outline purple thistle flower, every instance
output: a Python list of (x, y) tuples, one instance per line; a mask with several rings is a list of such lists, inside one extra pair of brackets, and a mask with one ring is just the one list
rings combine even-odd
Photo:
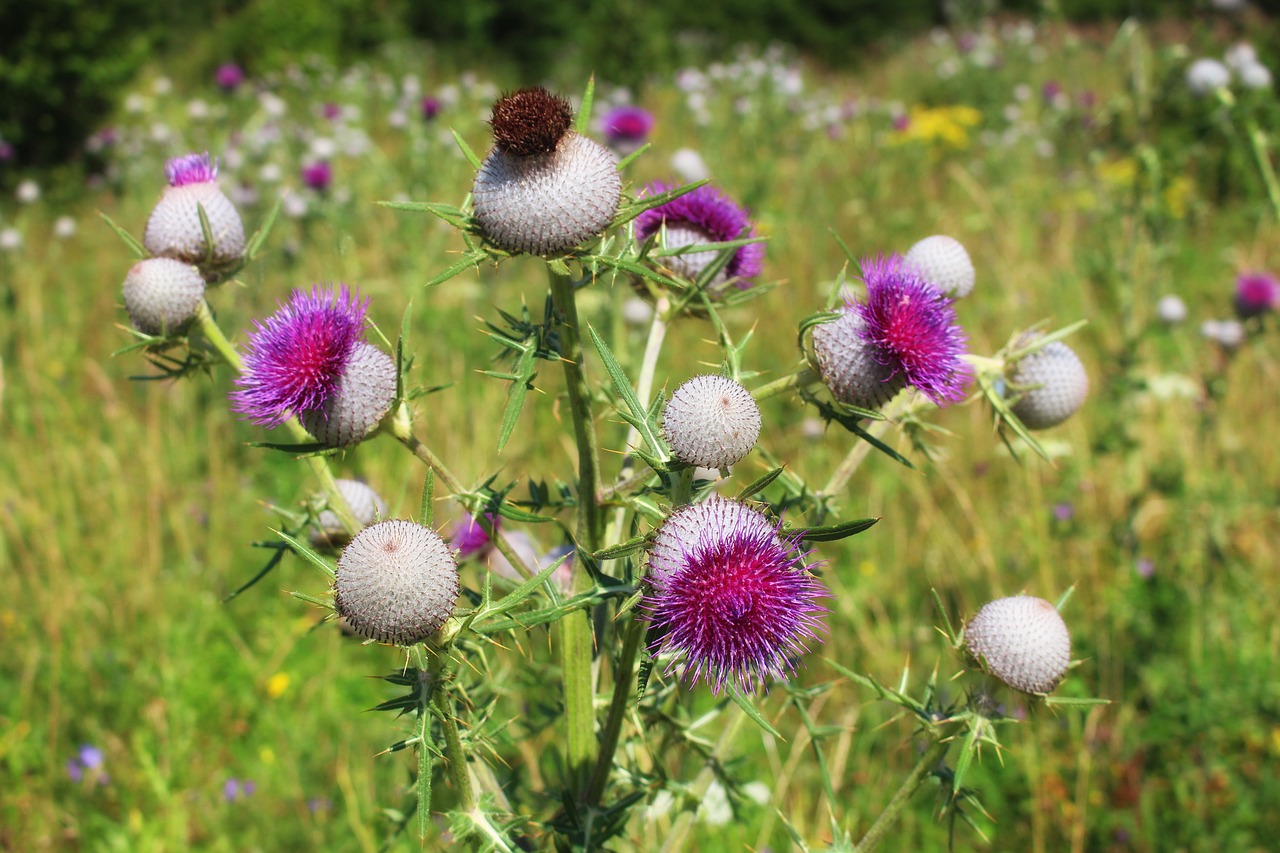
[(232, 409), (256, 423), (270, 427), (279, 426), (293, 413), (320, 409), (337, 388), (348, 364), (362, 343), (367, 300), (362, 301), (344, 285), (337, 295), (316, 286), (309, 294), (301, 290), (294, 291), (291, 301), (262, 323), (254, 321), (255, 330), (250, 336), (242, 375), (235, 381), (239, 389), (231, 393)]
[(0, 141), (0, 162), (6, 162), (14, 159), (16, 155), (16, 149), (12, 144), (6, 141)]
[(84, 774), (84, 767), (77, 758), (72, 758), (67, 760), (65, 767), (67, 775), (72, 782), (79, 782), (83, 780)]
[(1135, 567), (1138, 574), (1144, 579), (1149, 579), (1155, 575), (1155, 564), (1149, 557), (1143, 557), (1138, 562)]
[(865, 259), (862, 263), (863, 279), (867, 288), (867, 302), (853, 306), (864, 322), (858, 333), (872, 349), (872, 359), (891, 371), (892, 376), (900, 375), (940, 407), (960, 400), (971, 369), (962, 358), (967, 338), (957, 322), (952, 300), (943, 296), (919, 275), (904, 264), (901, 256), (895, 255)]
[(426, 96), (422, 98), (420, 105), (421, 113), (424, 120), (430, 121), (435, 119), (441, 111), (442, 105), (439, 99), (433, 96)]
[(1053, 510), (1053, 515), (1056, 520), (1063, 523), (1071, 521), (1074, 515), (1074, 510), (1073, 505), (1069, 502), (1059, 502), (1054, 505)]
[(81, 765), (86, 769), (101, 769), (104, 759), (101, 750), (89, 744), (83, 744), (80, 748), (78, 754), (78, 759)]
[(301, 180), (308, 187), (319, 192), (326, 192), (331, 185), (333, 177), (332, 168), (329, 162), (321, 160), (303, 167), (301, 171)]
[[(492, 547), (492, 542), (482, 526), (469, 514), (464, 514), (464, 518), (455, 525), (450, 539), (451, 545), (459, 551), (459, 559), (465, 559), (474, 556), (481, 556)], [(499, 523), (499, 516), (494, 513), (485, 513), (486, 517), (496, 530)]]
[(1242, 318), (1256, 317), (1274, 310), (1280, 302), (1280, 281), (1266, 272), (1243, 273), (1236, 279), (1235, 306), (1237, 314)]
[(190, 154), (170, 159), (166, 162), (165, 171), (170, 186), (177, 187), (200, 183), (209, 183), (215, 181), (218, 173), (217, 159), (211, 159), (209, 153), (200, 154)]
[(612, 109), (605, 114), (602, 120), (603, 129), (607, 142), (612, 146), (622, 145), (637, 146), (645, 141), (653, 129), (654, 119), (651, 113), (639, 106), (620, 106)]
[(245, 72), (238, 64), (231, 62), (220, 65), (215, 72), (215, 81), (218, 87), (225, 91), (231, 91), (237, 88), (245, 79)]
[[(658, 232), (666, 224), (669, 247), (702, 243), (722, 242), (756, 236), (756, 230), (746, 210), (730, 198), (709, 185), (705, 185), (657, 207), (644, 211), (635, 219), (637, 240), (645, 241)], [(764, 249), (763, 243), (753, 243), (738, 247), (722, 273), (744, 291), (751, 286), (753, 278), (761, 274)], [(643, 195), (658, 195), (672, 189), (677, 185), (654, 181), (645, 188)], [(668, 263), (675, 263), (681, 259), (691, 260), (703, 253), (665, 258)], [(707, 257), (689, 277), (696, 278), (697, 272), (714, 258), (714, 253)]]
[(662, 525), (650, 550), (648, 579), (652, 589), (644, 606), (661, 635), (650, 650), (655, 654), (670, 650), (683, 654), (689, 681), (705, 680), (717, 695), (730, 680), (746, 693), (753, 690), (758, 680), (783, 677), (795, 669), (794, 657), (807, 650), (806, 642), (821, 625), (819, 613), (826, 610), (817, 601), (828, 594), (818, 580), (805, 569), (798, 540), (780, 537), (780, 526), (746, 504), (712, 495), (707, 501), (677, 510)]
[(322, 108), (322, 113), (323, 117), (329, 120), (337, 120), (342, 114), (342, 109), (337, 103), (331, 102), (326, 102)]

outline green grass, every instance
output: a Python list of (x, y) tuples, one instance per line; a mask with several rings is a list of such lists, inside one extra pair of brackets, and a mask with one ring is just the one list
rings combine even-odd
[[(1094, 383), (1086, 410), (1044, 438), (1061, 453), (1053, 466), (1005, 453), (981, 404), (939, 412), (939, 460), (915, 474), (874, 453), (841, 497), (847, 517), (884, 516), (872, 531), (819, 552), (832, 595), (828, 640), (808, 658), (797, 684), (833, 683), (809, 712), (840, 732), (821, 741), (836, 799), (826, 803), (803, 725), (778, 690), (761, 704), (786, 741), (743, 727), (740, 778), (761, 780), (771, 795), (725, 828), (698, 827), (701, 849), (788, 848), (784, 818), (816, 848), (830, 840), (830, 817), (857, 838), (880, 811), (914, 759), (909, 724), (824, 665), (824, 656), (893, 684), (908, 661), (917, 688), (939, 659), (944, 677), (957, 669), (936, 630), (931, 587), (960, 619), (991, 598), (1024, 590), (1051, 599), (1075, 585), (1066, 616), (1080, 663), (1060, 692), (1112, 700), (1089, 713), (1045, 713), (1006, 734), (1003, 765), (990, 751), (968, 779), (996, 818), (989, 850), (1266, 849), (1277, 832), (1280, 689), (1276, 684), (1280, 462), (1269, 425), (1279, 418), (1274, 323), (1227, 362), (1196, 331), (1200, 319), (1227, 315), (1237, 268), (1276, 269), (1279, 229), (1254, 180), (1214, 193), (1212, 139), (1188, 139), (1184, 159), (1173, 159), (1181, 128), (1150, 123), (1129, 137), (1134, 41), (1078, 42), (1046, 30), (1042, 65), (1014, 58), (985, 80), (995, 93), (1056, 78), (1071, 92), (1092, 87), (1117, 116), (1088, 146), (1064, 128), (1049, 159), (1025, 145), (945, 151), (886, 144), (887, 118), (874, 112), (848, 122), (840, 139), (807, 129), (785, 103), (762, 97), (754, 117), (734, 116), (732, 97), (712, 98), (707, 125), (696, 124), (669, 83), (644, 94), (660, 123), (653, 150), (629, 174), (633, 186), (661, 177), (675, 148), (697, 147), (720, 185), (752, 206), (769, 241), (767, 273), (784, 284), (730, 319), (735, 334), (756, 329), (746, 365), (773, 379), (794, 366), (796, 322), (822, 305), (845, 263), (832, 231), (860, 255), (902, 250), (929, 233), (949, 233), (965, 242), (979, 271), (977, 291), (957, 309), (977, 352), (990, 353), (1031, 322), (1091, 321), (1072, 341)], [(24, 231), (24, 249), (0, 256), (0, 420), (5, 450), (0, 455), (0, 849), (118, 850), (376, 849), (411, 800), (412, 760), (376, 754), (403, 735), (405, 724), (363, 712), (391, 695), (373, 676), (404, 664), (396, 650), (355, 644), (281, 590), (324, 591), (324, 577), (289, 558), (262, 585), (228, 604), (221, 599), (258, 570), (276, 517), (264, 504), (295, 506), (313, 490), (303, 465), (246, 445), (264, 434), (226, 411), (227, 372), (177, 383), (131, 381), (148, 369), (138, 356), (110, 356), (128, 343), (119, 296), (128, 253), (93, 212), (100, 209), (137, 235), (161, 184), (161, 148), (124, 161), (119, 194), (85, 192), (65, 207), (81, 225), (71, 241), (52, 239), (53, 205), (4, 211)], [(459, 204), (470, 187), (470, 169), (435, 132), (393, 133), (374, 121), (375, 151), (334, 163), (350, 201), (329, 200), (306, 222), (283, 221), (268, 242), (269, 256), (211, 298), (225, 329), (243, 330), (297, 286), (346, 280), (371, 298), (371, 315), (392, 338), (408, 305), (416, 383), (450, 387), (419, 402), (417, 430), (466, 482), (563, 477), (574, 461), (558, 373), (544, 369), (507, 450), (493, 454), (506, 387), (477, 373), (493, 355), (480, 320), (524, 300), (540, 315), (546, 279), (536, 263), (516, 261), (425, 290), (462, 244), (433, 219), (374, 206), (397, 195)], [(853, 442), (837, 426), (811, 441), (798, 402), (779, 398), (766, 407), (764, 443), (796, 472), (820, 485)], [(861, 77), (808, 76), (839, 98), (929, 100), (964, 87), (923, 86), (918, 72), (937, 52), (922, 41)], [(337, 472), (368, 478), (400, 517), (416, 512), (424, 470), (383, 438), (340, 459)], [(1132, 189), (1096, 179), (1096, 163), (1131, 156), (1135, 140), (1196, 186), (1184, 218), (1160, 213), (1161, 188), (1141, 179)], [(708, 326), (691, 320), (673, 326), (658, 378), (672, 387), (720, 358)], [(585, 296), (582, 310), (628, 365), (638, 361), (644, 335), (615, 318), (630, 286), (620, 280)], [(947, 835), (922, 793), (885, 850), (943, 849)], [(510, 678), (555, 676), (546, 632), (532, 631), (495, 666)], [(531, 730), (504, 759), (534, 786), (556, 747), (556, 732)], [(159, 107), (190, 149), (221, 151), (231, 122), (187, 126), (176, 97)], [(110, 783), (71, 782), (63, 766), (83, 742), (102, 748)], [(481, 103), (466, 99), (447, 119), (478, 151), (486, 147)], [(1143, 384), (1176, 371), (1213, 395), (1157, 400)], [(1186, 298), (1193, 320), (1168, 330), (1151, 321), (1156, 298), (1172, 291)], [(656, 849), (671, 816), (633, 822), (634, 849)], [(677, 750), (658, 754), (668, 774), (692, 779), (699, 762)], [(253, 779), (252, 797), (224, 802), (226, 779)], [(606, 418), (601, 443), (620, 450), (625, 426)], [(766, 467), (750, 456), (737, 476), (747, 483)], [(687, 690), (690, 706), (713, 707), (705, 688)], [(1053, 504), (1070, 501), (1075, 517), (1055, 522)], [(968, 828), (956, 828), (960, 847), (983, 846)], [(1149, 581), (1135, 571), (1142, 557), (1156, 565)], [(991, 121), (1002, 101), (976, 102)], [(451, 800), (441, 779), (438, 809)]]

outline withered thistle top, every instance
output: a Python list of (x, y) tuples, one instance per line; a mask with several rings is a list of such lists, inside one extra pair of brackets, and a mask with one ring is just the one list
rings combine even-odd
[(495, 145), (506, 152), (521, 156), (549, 153), (554, 150), (572, 126), (574, 117), (572, 106), (566, 98), (553, 94), (541, 87), (529, 87), (502, 96), (493, 106), (491, 124)]

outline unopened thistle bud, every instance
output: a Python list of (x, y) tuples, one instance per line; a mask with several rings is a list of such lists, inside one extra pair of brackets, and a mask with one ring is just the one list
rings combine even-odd
[(205, 281), (197, 268), (187, 263), (167, 258), (151, 258), (137, 262), (129, 271), (123, 284), (123, 296), (126, 309), (135, 328), (149, 335), (161, 335), (179, 332), (197, 315), (205, 290)]
[(495, 146), (480, 168), (473, 186), (473, 213), (486, 240), (508, 252), (549, 256), (567, 253), (607, 227), (617, 212), (621, 196), (621, 182), (614, 155), (608, 149), (573, 130), (573, 113), (568, 101), (541, 88), (529, 88), (505, 95), (494, 104), (491, 122)]
[[(233, 203), (222, 193), (217, 181), (217, 164), (206, 154), (192, 154), (169, 160), (166, 169), (169, 185), (151, 213), (144, 232), (143, 246), (155, 255), (197, 264), (208, 279), (215, 279), (220, 270), (239, 261), (245, 252), (246, 239), (242, 221)], [(200, 218), (199, 209), (204, 210), (213, 240), (213, 246), (207, 244)]]
[[(1012, 411), (1028, 429), (1037, 430), (1050, 428), (1065, 421), (1081, 408), (1088, 394), (1089, 382), (1085, 368), (1076, 354), (1063, 342), (1057, 340), (1020, 359), (1013, 368), (1013, 374), (1010, 381), (1011, 391), (1023, 395), (1012, 405)], [(1022, 346), (1034, 340), (1035, 336), (1023, 339)]]
[(335, 608), (357, 635), (380, 642), (407, 646), (426, 640), (441, 627), (452, 613), (459, 592), (458, 571), (449, 547), (434, 531), (409, 521), (389, 520), (367, 527), (355, 536), (339, 558), (335, 582)]
[(761, 428), (761, 413), (751, 393), (739, 383), (721, 375), (701, 375), (688, 380), (674, 392), (666, 408), (663, 424), (663, 431), (677, 459), (690, 465), (714, 469), (726, 468), (742, 459), (754, 446)]
[(905, 265), (912, 268), (923, 278), (950, 298), (957, 299), (967, 296), (974, 288), (976, 273), (968, 252), (960, 242), (947, 235), (934, 235), (920, 240), (910, 248), (904, 257)]
[[(381, 497), (367, 484), (357, 480), (345, 479), (337, 479), (335, 483), (355, 522), (364, 528), (379, 518), (385, 518), (387, 514), (387, 506)], [(325, 509), (319, 515), (316, 528), (311, 531), (310, 540), (313, 546), (342, 547), (348, 543), (350, 535), (336, 513), (331, 509)]]
[(1021, 595), (996, 600), (984, 605), (965, 627), (964, 640), (967, 652), (991, 674), (1009, 686), (1028, 694), (1046, 694), (1052, 692), (1065, 674), (1070, 664), (1070, 636), (1066, 625), (1055, 607), (1048, 601), (1033, 596)]

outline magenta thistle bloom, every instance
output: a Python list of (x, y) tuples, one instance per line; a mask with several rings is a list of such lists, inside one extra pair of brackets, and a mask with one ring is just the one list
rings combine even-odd
[(442, 107), (440, 100), (433, 96), (426, 96), (421, 99), (420, 108), (423, 119), (429, 121), (434, 120), (440, 112)]
[(218, 87), (226, 91), (231, 91), (237, 88), (245, 79), (244, 70), (236, 63), (228, 62), (219, 66), (215, 72), (215, 81)]
[(891, 372), (891, 376), (902, 375), (907, 381), (940, 406), (960, 400), (971, 369), (962, 357), (965, 352), (966, 337), (958, 324), (952, 300), (943, 296), (919, 275), (904, 264), (901, 256), (895, 255), (862, 261), (863, 278), (867, 289), (867, 302), (853, 306), (864, 322), (858, 333), (871, 348), (871, 357)]
[[(746, 210), (727, 196), (707, 184), (655, 208), (643, 212), (636, 219), (636, 238), (641, 241), (647, 240), (665, 225), (667, 232), (667, 248), (674, 248), (684, 245), (721, 242), (756, 236), (756, 230)], [(721, 274), (726, 278), (734, 281), (739, 289), (749, 289), (753, 278), (761, 274), (764, 249), (763, 243), (754, 243), (738, 247)], [(717, 252), (701, 252), (663, 258), (664, 262), (691, 280), (713, 260)], [(652, 196), (672, 190), (676, 185), (656, 182), (648, 185), (643, 194)]]
[(336, 295), (317, 286), (309, 294), (301, 290), (294, 291), (291, 301), (262, 323), (255, 321), (244, 360), (244, 373), (235, 381), (239, 388), (230, 395), (234, 410), (256, 423), (271, 427), (281, 425), (291, 414), (320, 409), (337, 390), (345, 370), (362, 343), (367, 300), (361, 301), (345, 287)]
[(303, 167), (301, 171), (301, 180), (308, 187), (319, 192), (325, 192), (331, 184), (333, 176), (332, 168), (328, 161), (319, 161)]
[(217, 159), (211, 159), (207, 152), (202, 154), (190, 154), (167, 160), (165, 168), (166, 176), (171, 187), (179, 187), (202, 183), (208, 183), (216, 180), (218, 172)]
[(614, 108), (605, 114), (602, 121), (603, 129), (606, 139), (610, 145), (638, 145), (643, 143), (652, 131), (654, 124), (654, 117), (646, 110), (637, 106), (621, 106)]
[(1275, 277), (1263, 272), (1241, 274), (1236, 280), (1235, 307), (1238, 315), (1243, 318), (1259, 316), (1275, 309), (1280, 302), (1280, 282)]
[(713, 495), (702, 503), (678, 509), (662, 525), (649, 552), (648, 580), (653, 589), (644, 605), (660, 635), (650, 652), (675, 651), (683, 656), (690, 681), (705, 680), (716, 694), (730, 681), (745, 692), (767, 677), (781, 678), (795, 669), (794, 658), (807, 650), (806, 642), (821, 625), (819, 614), (827, 610), (817, 602), (828, 594), (818, 580), (805, 569), (798, 541), (781, 537), (778, 525), (745, 504)]
[[(459, 551), (459, 559), (464, 559), (478, 555), (482, 555), (492, 547), (492, 542), (482, 526), (471, 514), (464, 514), (463, 518), (454, 527), (450, 540), (452, 547)], [(496, 530), (499, 523), (499, 516), (494, 513), (485, 513), (486, 517)]]

